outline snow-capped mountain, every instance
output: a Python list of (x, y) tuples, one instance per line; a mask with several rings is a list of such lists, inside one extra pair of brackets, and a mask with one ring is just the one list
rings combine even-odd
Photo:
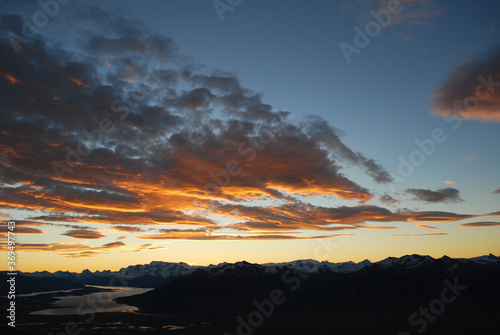
[(302, 272), (309, 273), (317, 273), (322, 270), (331, 271), (341, 273), (347, 273), (357, 271), (372, 265), (372, 264), (369, 260), (365, 260), (361, 262), (357, 263), (351, 261), (347, 262), (337, 263), (333, 263), (326, 261), (319, 262), (319, 261), (310, 259), (306, 260), (298, 260), (290, 262), (280, 263), (272, 263), (262, 264), (266, 267), (266, 271), (271, 273), (275, 272), (279, 269), (286, 268), (298, 270)]
[(185, 274), (189, 273), (193, 271), (198, 267), (194, 266), (191, 266), (183, 262), (179, 263), (173, 263), (154, 261), (148, 264), (128, 266), (127, 268), (123, 268), (118, 271), (117, 274), (118, 275), (125, 278), (134, 278), (134, 277), (147, 275), (167, 278), (173, 276), (181, 276)]
[(494, 256), (494, 255), (490, 253), (488, 256), (482, 256), (469, 259), (471, 261), (478, 264), (484, 264), (488, 263), (490, 264), (499, 263), (500, 261), (500, 257)]
[(436, 259), (429, 256), (413, 255), (406, 255), (399, 258), (391, 257), (373, 263), (367, 260), (357, 263), (351, 261), (338, 263), (334, 263), (309, 259), (278, 263), (254, 264), (244, 261), (233, 263), (221, 263), (216, 265), (212, 264), (208, 266), (193, 266), (182, 262), (178, 263), (155, 261), (148, 264), (132, 265), (117, 271), (94, 271), (85, 270), (80, 273), (74, 273), (66, 271), (59, 271), (52, 273), (46, 271), (29, 273), (23, 273), (27, 276), (42, 278), (55, 277), (74, 282), (93, 285), (107, 285), (126, 286), (153, 287), (164, 284), (172, 280), (193, 272), (198, 269), (207, 270), (212, 277), (222, 274), (226, 271), (242, 268), (247, 268), (259, 272), (274, 274), (286, 269), (295, 270), (310, 274), (316, 274), (322, 272), (345, 273), (351, 273), (374, 267), (385, 269), (404, 269), (408, 270), (417, 268), (425, 264), (443, 264), (449, 269), (453, 269), (462, 264), (466, 263), (494, 265), (500, 267), (500, 258), (491, 254), (486, 256), (482, 256), (469, 259), (453, 259), (447, 256)]
[(368, 315), (372, 313), (402, 313), (401, 319), (405, 320), (421, 306), (427, 306), (445, 293), (452, 294), (447, 290), (460, 290), (460, 302), (454, 305), (460, 312), (460, 317), (481, 305), (488, 311), (499, 303), (500, 295), (500, 259), (494, 256), (479, 257), (469, 260), (457, 260), (447, 257), (435, 259), (429, 256), (409, 255), (398, 258), (392, 257), (373, 263), (369, 261), (340, 263), (320, 262), (309, 259), (283, 263), (253, 264), (247, 262), (227, 263), (203, 267), (143, 294), (116, 299), (120, 303), (124, 303), (138, 307), (144, 313), (161, 313), (171, 315), (190, 313), (224, 315), (231, 313), (238, 315), (248, 315), (264, 302), (268, 307), (274, 294), (280, 294), (286, 302), (273, 307), (285, 313), (298, 313), (297, 318), (308, 312), (314, 317), (321, 312), (324, 319), (343, 311), (353, 311), (357, 315)]
[(154, 287), (164, 284), (176, 278), (183, 276), (196, 270), (198, 266), (191, 266), (185, 263), (175, 263), (154, 261), (148, 264), (138, 265), (133, 265), (123, 268), (118, 271), (114, 271), (106, 270), (93, 272), (87, 269), (79, 273), (74, 273), (66, 271), (59, 271), (52, 273), (46, 271), (30, 273), (23, 273), (27, 276), (38, 278), (44, 278), (55, 277), (78, 283), (90, 285), (117, 286)]
[(384, 260), (374, 263), (381, 267), (386, 268), (399, 267), (403, 267), (407, 269), (412, 269), (417, 267), (427, 262), (435, 262), (436, 260), (429, 256), (413, 255), (407, 255), (400, 258), (390, 257)]

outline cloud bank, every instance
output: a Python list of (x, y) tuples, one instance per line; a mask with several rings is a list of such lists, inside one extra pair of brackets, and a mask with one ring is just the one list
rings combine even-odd
[[(312, 115), (293, 122), (287, 112), (279, 111), (263, 101), (262, 94), (242, 86), (234, 73), (204, 67), (181, 54), (173, 40), (156, 33), (142, 22), (94, 7), (69, 7), (25, 43), (13, 46), (10, 39), (0, 39), (0, 205), (2, 209), (21, 208), (33, 212), (26, 225), (49, 225), (60, 230), (62, 236), (85, 240), (98, 240), (106, 235), (85, 226), (108, 225), (110, 231), (137, 234), (138, 239), (159, 240), (179, 239), (200, 240), (257, 240), (327, 238), (357, 235), (337, 232), (364, 229), (394, 229), (398, 227), (378, 225), (390, 222), (453, 222), (474, 216), (454, 213), (404, 210), (395, 212), (368, 204), (374, 193), (348, 176), (347, 167), (357, 167), (376, 184), (387, 184), (393, 181), (385, 169), (372, 158), (349, 147), (342, 141), (339, 130), (322, 118)], [(28, 252), (58, 252), (68, 257), (91, 257), (116, 249), (131, 252), (164, 248), (149, 243), (128, 247), (122, 240), (106, 243), (99, 247), (88, 246), (83, 242), (23, 243), (21, 248)], [(12, 4), (1, 9), (0, 32), (3, 37), (21, 33), (23, 18), (34, 9), (27, 3), (23, 6)], [(436, 191), (410, 189), (418, 199), (428, 202), (459, 202), (459, 192), (452, 188)], [(303, 200), (315, 196), (353, 201), (354, 205), (331, 207), (313, 205)], [(43, 229), (25, 228), (19, 233), (44, 234)], [(399, 201), (385, 194), (380, 200), (392, 205)]]

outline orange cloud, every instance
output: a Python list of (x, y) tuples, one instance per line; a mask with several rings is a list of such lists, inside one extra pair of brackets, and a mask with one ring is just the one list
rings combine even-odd
[[(82, 46), (76, 40), (70, 51), (66, 45), (54, 43), (41, 54), (27, 44), (21, 56), (11, 52), (3, 54), (10, 73), (0, 75), (4, 90), (0, 90), (0, 100), (10, 107), (0, 111), (0, 165), (2, 180), (0, 187), (0, 206), (31, 212), (32, 226), (47, 224), (58, 234), (78, 239), (80, 243), (24, 244), (27, 252), (53, 252), (76, 258), (89, 257), (114, 250), (133, 252), (162, 247), (157, 245), (126, 246), (122, 239), (99, 246), (89, 246), (82, 242), (104, 238), (105, 231), (142, 234), (141, 239), (234, 240), (253, 240), (331, 238), (334, 231), (362, 229), (396, 229), (387, 222), (452, 222), (476, 216), (439, 212), (392, 211), (365, 203), (374, 197), (369, 189), (348, 177), (344, 167), (351, 166), (358, 169), (377, 184), (390, 183), (392, 179), (382, 166), (344, 143), (339, 130), (318, 116), (308, 116), (298, 122), (292, 121), (287, 112), (278, 111), (262, 101), (262, 95), (242, 86), (238, 78), (232, 74), (201, 70), (178, 55), (175, 44), (168, 38), (161, 38), (139, 22), (120, 18), (123, 27), (112, 40), (100, 31), (108, 25), (98, 20)], [(408, 22), (414, 25), (434, 14), (426, 7), (431, 2), (417, 0), (414, 6), (405, 0), (405, 14), (393, 17), (393, 24)], [(353, 206), (317, 206), (298, 199), (316, 196), (354, 201)], [(385, 196), (380, 200), (393, 205), (399, 200)], [(26, 233), (44, 233), (34, 228), (23, 228)], [(40, 43), (51, 43), (51, 36), (40, 38)], [(98, 231), (82, 228), (106, 225)], [(157, 69), (147, 66), (158, 63)], [(156, 81), (148, 80), (146, 73)]]
[(337, 234), (308, 237), (303, 237), (291, 236), (284, 234), (247, 234), (237, 233), (233, 234), (223, 233), (216, 233), (209, 231), (172, 229), (170, 230), (165, 230), (160, 234), (156, 234), (140, 236), (138, 237), (139, 239), (166, 240), (182, 239), (191, 240), (288, 240), (293, 239), (297, 240), (310, 239), (333, 238), (339, 236), (358, 236), (355, 234)]
[[(47, 243), (24, 243), (20, 242), (15, 245), (24, 252), (49, 253), (56, 253), (63, 256), (75, 258), (84, 257), (88, 257), (108, 252), (114, 249), (126, 248), (125, 242), (115, 241), (97, 247), (89, 246), (84, 243), (65, 242)], [(0, 246), (0, 250), (6, 250), (6, 244)]]
[(410, 214), (408, 214), (407, 221), (410, 222), (453, 222), (457, 221), (461, 219), (469, 218), (472, 216), (468, 215), (462, 215), (447, 213), (440, 214), (438, 213), (431, 213), (417, 214), (417, 213), (413, 216)]
[(440, 116), (444, 118), (457, 117), (463, 120), (476, 120), (486, 122), (500, 122), (500, 64), (498, 61), (500, 54), (500, 48), (497, 47), (481, 57), (475, 57), (475, 59), (466, 61), (457, 66), (444, 82), (435, 88), (434, 93), (434, 98), (432, 104), (433, 108), (432, 113)]
[(386, 230), (394, 229), (398, 229), (398, 227), (388, 226), (374, 226), (362, 224), (356, 224), (356, 227), (368, 229)]
[(80, 258), (93, 257), (98, 256), (106, 253), (94, 251), (84, 251), (82, 252), (73, 253), (63, 254), (60, 255), (70, 258)]
[(500, 226), (500, 222), (469, 222), (471, 223), (466, 223), (460, 224), (460, 226), (465, 227), (485, 227)]
[(428, 229), (439, 229), (439, 228), (423, 224), (417, 224), (416, 227)]
[(120, 252), (125, 253), (133, 253), (142, 252), (146, 250), (157, 250), (166, 249), (167, 247), (159, 245), (157, 245), (150, 243), (146, 243), (148, 244), (144, 244), (129, 248), (129, 249)]
[(91, 249), (91, 247), (87, 246), (83, 243), (61, 242), (46, 244), (36, 243), (18, 243), (18, 246), (21, 247), (23, 252), (69, 252), (73, 251), (76, 252), (83, 251)]
[(0, 72), (0, 75), (3, 75), (12, 85), (22, 82), (16, 78), (15, 77), (11, 75), (6, 73)]

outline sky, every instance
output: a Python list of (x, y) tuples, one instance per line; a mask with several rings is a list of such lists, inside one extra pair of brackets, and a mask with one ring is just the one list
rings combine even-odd
[(472, 257), (492, 253), (499, 256), (500, 218), (500, 26), (497, 15), (500, 4), (495, 0), (474, 1), (384, 0), (335, 1), (194, 0), (163, 1), (24, 0), (3, 2), (0, 11), (0, 190), (1, 249), (7, 252), (7, 221), (16, 222), (16, 268), (22, 271), (48, 271), (117, 270), (128, 265), (164, 261), (203, 265), (242, 261), (262, 263), (309, 259), (334, 262), (375, 260), (415, 253), (435, 257)]

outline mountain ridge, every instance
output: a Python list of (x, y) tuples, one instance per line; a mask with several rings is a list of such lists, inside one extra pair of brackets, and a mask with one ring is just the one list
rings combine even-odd
[(251, 313), (253, 302), (268, 301), (273, 292), (279, 291), (288, 303), (279, 306), (284, 315), (307, 313), (366, 312), (399, 313), (403, 311), (410, 313), (439, 297), (442, 290), (447, 287), (466, 287), (456, 295), (458, 302), (450, 306), (450, 310), (468, 311), (470, 306), (500, 310), (500, 257), (491, 255), (470, 259), (453, 259), (446, 256), (436, 259), (429, 256), (407, 255), (399, 258), (392, 257), (369, 265), (366, 261), (363, 267), (353, 270), (355, 265), (362, 263), (347, 264), (346, 268), (312, 260), (301, 260), (280, 265), (272, 264), (263, 265), (240, 262), (209, 268), (199, 268), (195, 271), (143, 294), (128, 297), (118, 298), (118, 302), (138, 307), (141, 312), (179, 315), (192, 313), (202, 315), (222, 315)]
[(426, 255), (413, 254), (400, 257), (390, 257), (373, 263), (369, 259), (356, 263), (351, 261), (334, 263), (327, 261), (321, 261), (310, 259), (304, 259), (287, 262), (256, 264), (243, 261), (232, 263), (225, 262), (206, 266), (190, 265), (184, 262), (173, 262), (153, 261), (148, 264), (140, 264), (123, 267), (117, 271), (106, 270), (93, 272), (87, 269), (80, 273), (65, 271), (57, 271), (52, 273), (47, 271), (25, 272), (18, 271), (25, 276), (39, 279), (56, 277), (71, 282), (88, 285), (144, 287), (158, 287), (178, 278), (182, 277), (199, 269), (210, 271), (212, 276), (237, 267), (246, 267), (250, 266), (261, 269), (266, 273), (273, 274), (285, 269), (291, 269), (310, 274), (322, 272), (345, 273), (354, 273), (376, 267), (387, 269), (395, 268), (404, 269), (418, 268), (424, 264), (442, 263), (451, 268), (464, 263), (487, 264), (500, 266), (500, 257), (491, 254), (470, 258), (451, 258), (445, 255), (440, 258), (436, 258)]
[(299, 259), (291, 261), (278, 263), (270, 262), (261, 264), (259, 263), (251, 263), (244, 260), (233, 263), (225, 262), (205, 266), (199, 265), (190, 265), (184, 262), (176, 262), (152, 261), (148, 264), (137, 264), (124, 267), (117, 271), (105, 270), (97, 270), (93, 272), (87, 269), (79, 273), (77, 272), (63, 271), (59, 270), (54, 272), (44, 271), (27, 272), (17, 271), (25, 275), (42, 277), (55, 275), (62, 276), (73, 275), (78, 277), (93, 274), (101, 275), (118, 274), (124, 277), (132, 277), (134, 273), (139, 272), (143, 274), (158, 275), (169, 275), (172, 273), (182, 273), (182, 269), (213, 268), (222, 267), (228, 265), (236, 265), (242, 263), (258, 265), (265, 267), (279, 267), (288, 266), (305, 267), (315, 264), (324, 268), (327, 267), (331, 269), (338, 269), (337, 272), (342, 272), (342, 269), (353, 269), (358, 267), (362, 268), (373, 265), (380, 264), (387, 266), (394, 260), (394, 265), (400, 265), (402, 259), (406, 262), (418, 258), (422, 258), (426, 261), (445, 260), (451, 260), (463, 262), (471, 261), (479, 263), (483, 263), (500, 262), (500, 256), (496, 256), (490, 253), (489, 255), (478, 256), (470, 258), (452, 258), (446, 255), (439, 258), (434, 258), (428, 255), (423, 255), (415, 254), (398, 257), (388, 257), (380, 261), (372, 262), (367, 259), (357, 263), (352, 261), (340, 262), (320, 261), (312, 259)]

